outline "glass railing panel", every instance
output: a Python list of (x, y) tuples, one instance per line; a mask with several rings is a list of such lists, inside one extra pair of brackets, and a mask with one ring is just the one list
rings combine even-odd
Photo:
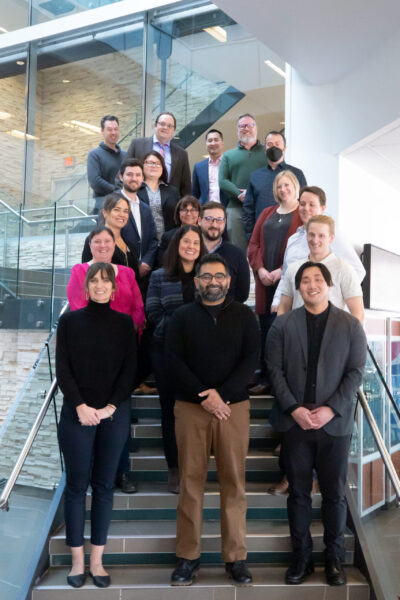
[(390, 358), (389, 356), (390, 365), (391, 387), (393, 396), (400, 410), (400, 318), (393, 318), (391, 321), (391, 329)]

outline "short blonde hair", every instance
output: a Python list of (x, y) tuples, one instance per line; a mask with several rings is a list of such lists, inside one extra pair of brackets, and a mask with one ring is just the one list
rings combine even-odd
[(316, 215), (311, 217), (307, 223), (306, 226), (306, 231), (308, 231), (309, 227), (312, 223), (318, 223), (328, 225), (329, 229), (331, 235), (335, 235), (335, 223), (334, 219), (326, 215), (325, 215), (319, 214), (321, 215)]
[(296, 176), (289, 170), (284, 170), (277, 175), (274, 180), (273, 185), (273, 192), (274, 198), (276, 203), (280, 204), (277, 192), (277, 187), (279, 182), (281, 178), (285, 176), (289, 178), (293, 185), (294, 186), (297, 199), (299, 198), (300, 190), (300, 185), (298, 180)]

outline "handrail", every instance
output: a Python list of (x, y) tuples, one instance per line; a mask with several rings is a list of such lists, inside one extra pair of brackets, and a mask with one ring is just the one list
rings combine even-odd
[(399, 420), (400, 420), (400, 410), (395, 401), (391, 393), (386, 381), (376, 360), (374, 355), (369, 346), (366, 347), (381, 381), (390, 400), (393, 408)]
[(367, 420), (381, 456), (396, 494), (396, 498), (397, 506), (400, 506), (400, 480), (397, 473), (379, 430), (367, 400), (361, 387), (358, 389), (358, 398)]
[[(0, 498), (0, 509), (8, 511), (9, 509), (9, 497), (12, 491), (26, 459), (42, 423), (46, 414), (51, 401), (56, 393), (58, 386), (57, 379), (54, 378), (44, 400), (42, 405), (25, 442), (12, 471), (6, 483)], [(60, 312), (59, 318), (65, 313), (69, 305), (66, 303)], [(55, 327), (45, 343), (44, 347), (48, 346), (50, 340), (55, 331)]]
[[(47, 223), (53, 223), (54, 219), (40, 219), (31, 220), (27, 218), (20, 214), (2, 200), (0, 198), (0, 204), (2, 205), (9, 211), (29, 225), (35, 225)], [(82, 220), (87, 218), (91, 218), (96, 223), (96, 219), (87, 214), (83, 210), (76, 206), (72, 204), (73, 205), (65, 205), (57, 208), (59, 209), (68, 208), (72, 208), (76, 211), (82, 214), (79, 216), (61, 217), (57, 219), (57, 222)], [(46, 209), (53, 208), (53, 206), (48, 207), (40, 207), (33, 209), (27, 209), (26, 212), (41, 211)]]
[(58, 387), (56, 377), (52, 383), (50, 388), (28, 436), (5, 486), (1, 496), (0, 497), (0, 509), (8, 511), (9, 509), (9, 497), (11, 493), (25, 461), (34, 441), (46, 414), (51, 401)]

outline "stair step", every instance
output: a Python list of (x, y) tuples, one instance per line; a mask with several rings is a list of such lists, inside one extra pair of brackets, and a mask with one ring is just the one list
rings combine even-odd
[[(153, 419), (145, 419), (138, 423), (132, 423), (131, 428), (131, 436), (133, 440), (140, 439), (162, 439), (161, 424), (159, 420)], [(250, 438), (257, 438), (276, 437), (276, 432), (275, 432), (267, 419), (258, 419), (257, 421), (250, 424)]]
[[(144, 396), (140, 395), (131, 395), (131, 406), (138, 408), (159, 408), (160, 404), (158, 395), (148, 395)], [(268, 408), (272, 408), (274, 397), (270, 395), (259, 395), (255, 396), (249, 396), (251, 408), (255, 408), (261, 406)]]
[(323, 568), (317, 568), (314, 574), (308, 577), (306, 582), (300, 586), (288, 586), (284, 584), (285, 567), (269, 566), (250, 566), (254, 581), (254, 586), (242, 588), (233, 586), (226, 577), (222, 565), (202, 567), (194, 583), (191, 587), (178, 588), (170, 586), (171, 566), (143, 566), (109, 567), (112, 583), (108, 590), (97, 590), (89, 579), (81, 590), (72, 589), (66, 584), (67, 568), (54, 568), (48, 571), (38, 586), (33, 591), (31, 600), (78, 600), (93, 600), (100, 597), (109, 600), (276, 600), (315, 600), (323, 598), (327, 600), (331, 598), (337, 600), (369, 600), (369, 585), (358, 570), (353, 567), (347, 567), (346, 572), (348, 581), (347, 585), (333, 589), (326, 585)]
[[(105, 550), (105, 564), (109, 564), (107, 560), (112, 560), (112, 564), (127, 564), (129, 560), (135, 563), (166, 561), (170, 562), (175, 552), (176, 522), (172, 520), (163, 522), (155, 521), (113, 521), (110, 525), (108, 540)], [(286, 560), (290, 557), (291, 547), (288, 522), (284, 520), (248, 520), (247, 525), (247, 547), (250, 562), (252, 554), (259, 554), (266, 563), (280, 559), (279, 555), (286, 556)], [(202, 550), (205, 554), (210, 553), (214, 559), (213, 563), (218, 560), (221, 542), (219, 521), (204, 521), (202, 532)], [(69, 548), (65, 544), (65, 527), (50, 539), (50, 549), (51, 561), (52, 565), (69, 564), (70, 558)], [(315, 553), (321, 553), (323, 549), (323, 530), (321, 522), (315, 521), (311, 525)], [(346, 550), (352, 552), (354, 548), (354, 538), (348, 531), (345, 535)], [(85, 552), (90, 550), (89, 535), (90, 524), (85, 523)]]

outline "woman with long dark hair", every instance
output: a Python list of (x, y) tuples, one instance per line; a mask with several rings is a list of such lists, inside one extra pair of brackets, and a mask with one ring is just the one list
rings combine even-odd
[(129, 433), (130, 417), (130, 395), (134, 383), (136, 359), (136, 338), (131, 317), (111, 309), (110, 301), (117, 288), (114, 268), (110, 263), (95, 262), (87, 271), (84, 283), (84, 294), (89, 298), (85, 308), (64, 314), (60, 319), (57, 331), (56, 364), (57, 380), (64, 397), (58, 432), (60, 445), (64, 456), (66, 471), (65, 507), (66, 543), (71, 547), (72, 567), (66, 581), (73, 587), (82, 587), (86, 578), (84, 560), (84, 531), (87, 488), (91, 484), (91, 550), (89, 574), (97, 587), (109, 587), (110, 577), (103, 567), (102, 558), (112, 511), (114, 483), (122, 449)]
[(174, 311), (185, 303), (193, 301), (195, 297), (194, 274), (196, 265), (199, 258), (204, 252), (202, 237), (198, 228), (192, 225), (186, 225), (179, 229), (171, 241), (164, 256), (164, 268), (154, 271), (151, 276), (146, 301), (146, 308), (148, 319), (154, 327), (152, 347), (152, 356), (153, 368), (159, 392), (164, 450), (168, 466), (168, 490), (173, 493), (179, 493), (178, 457), (175, 437), (174, 404), (174, 386), (166, 367), (165, 348), (165, 337), (169, 321)]

